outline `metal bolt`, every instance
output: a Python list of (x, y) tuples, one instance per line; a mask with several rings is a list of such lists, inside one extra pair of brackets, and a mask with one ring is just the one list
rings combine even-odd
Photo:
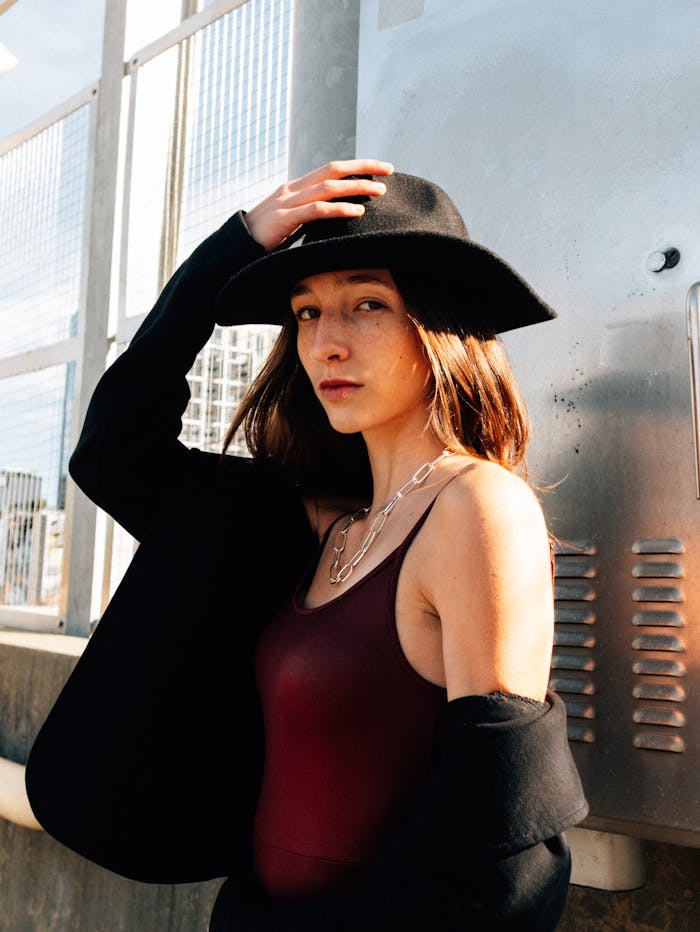
[(647, 266), (648, 270), (657, 273), (665, 269), (669, 269), (675, 267), (680, 262), (680, 253), (678, 249), (674, 248), (670, 248), (663, 251), (658, 250), (651, 253), (647, 259)]

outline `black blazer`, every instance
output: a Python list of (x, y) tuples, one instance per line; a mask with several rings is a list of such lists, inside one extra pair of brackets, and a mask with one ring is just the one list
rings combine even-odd
[(300, 901), (268, 902), (250, 881), (252, 821), (263, 764), (262, 718), (253, 677), (253, 654), (260, 633), (317, 548), (297, 485), (274, 465), (187, 448), (177, 440), (190, 395), (186, 375), (214, 329), (216, 295), (229, 276), (265, 251), (250, 237), (240, 211), (203, 243), (177, 271), (125, 351), (103, 375), (95, 390), (68, 470), (80, 489), (140, 541), (134, 558), (35, 741), (26, 768), (27, 793), (38, 821), (61, 843), (118, 874), (141, 881), (180, 883), (227, 877), (213, 913), (211, 931), (265, 929), (334, 932), (485, 928), (554, 929), (564, 905), (571, 864), (562, 832), (585, 816), (587, 806), (566, 739), (564, 708), (557, 696), (549, 695), (546, 711), (502, 694), (456, 700), (446, 705), (440, 745), (420, 811), (352, 888)]

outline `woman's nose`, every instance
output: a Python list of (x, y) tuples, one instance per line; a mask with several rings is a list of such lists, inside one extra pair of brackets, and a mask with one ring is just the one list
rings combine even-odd
[(347, 336), (341, 322), (328, 315), (322, 315), (318, 320), (315, 330), (313, 343), (311, 349), (311, 354), (316, 361), (323, 362), (332, 359), (343, 359), (347, 358), (349, 351)]

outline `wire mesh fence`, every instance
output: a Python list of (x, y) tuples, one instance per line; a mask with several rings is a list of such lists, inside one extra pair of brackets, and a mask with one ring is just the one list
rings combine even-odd
[[(125, 226), (124, 315), (131, 316), (146, 313), (171, 273), (202, 240), (238, 208), (247, 209), (286, 177), (288, 80), (292, 0), (250, 0), (139, 67), (133, 87), (129, 193)], [(183, 419), (183, 443), (211, 450), (217, 450), (243, 394), (273, 344), (278, 327), (217, 328), (190, 375), (192, 399)], [(246, 453), (243, 441), (237, 440), (231, 452)]]
[[(108, 328), (118, 339), (105, 354), (106, 365), (127, 347), (124, 322), (137, 323), (149, 310), (167, 279), (194, 247), (236, 210), (248, 208), (285, 178), (292, 0), (247, 0), (221, 12), (207, 0), (195, 0), (189, 10), (198, 17), (158, 52), (153, 50), (126, 75), (120, 190), (124, 192), (115, 245), (116, 325)], [(80, 363), (81, 303), (86, 275), (91, 167), (94, 150), (94, 97), (0, 154), (0, 570), (0, 606), (58, 606), (62, 582), (67, 474), (77, 373)], [(216, 328), (188, 376), (193, 396), (183, 419), (182, 442), (217, 452), (241, 397), (274, 343), (278, 327)], [(136, 541), (108, 519), (92, 572), (101, 574), (100, 608), (112, 596), (136, 548)], [(247, 453), (240, 440), (229, 452)], [(90, 313), (111, 313), (108, 307)]]
[(7, 356), (34, 349), (75, 335), (80, 294), (83, 240), (85, 231), (91, 104), (85, 104), (0, 157), (0, 320), (0, 356)]
[(292, 0), (250, 0), (147, 61), (132, 72), (130, 137), (132, 146), (127, 154), (128, 193), (124, 220), (122, 308), (125, 316), (139, 315), (149, 310), (169, 275), (202, 240), (238, 208), (247, 209), (286, 177), (287, 106)]
[[(126, 154), (128, 184), (123, 227), (120, 315), (124, 318), (141, 316), (149, 310), (171, 273), (208, 234), (224, 222), (236, 210), (250, 207), (286, 178), (288, 90), (292, 0), (249, 0), (132, 70), (129, 135), (131, 149)], [(188, 377), (192, 398), (183, 416), (182, 443), (214, 452), (220, 451), (225, 433), (246, 390), (271, 349), (280, 328), (268, 326), (216, 327), (211, 339), (198, 356)], [(111, 590), (124, 573), (133, 551), (120, 532), (115, 538), (111, 575)], [(237, 437), (228, 452), (247, 455), (243, 438)]]
[[(84, 247), (88, 197), (88, 177), (93, 102), (84, 103), (0, 156), (0, 362), (20, 356), (23, 361), (0, 380), (0, 604), (16, 606), (58, 607), (63, 561), (66, 488), (76, 360), (50, 365), (39, 358), (40, 352), (77, 336), (84, 265)], [(77, 355), (77, 346), (61, 355)]]

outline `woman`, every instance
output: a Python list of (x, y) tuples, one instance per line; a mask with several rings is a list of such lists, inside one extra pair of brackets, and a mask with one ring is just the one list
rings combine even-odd
[[(528, 439), (525, 410), (495, 332), (550, 319), (554, 314), (501, 259), (470, 241), (456, 207), (438, 186), (370, 159), (331, 163), (283, 187), (214, 234), (175, 275), (129, 347), (99, 383), (69, 469), (81, 488), (142, 541), (136, 558), (35, 744), (28, 766), (28, 789), (37, 817), (56, 838), (111, 869), (140, 879), (177, 881), (229, 875), (216, 901), (210, 931), (257, 929), (337, 930), (554, 928), (564, 906), (570, 861), (561, 832), (581, 819), (587, 810), (566, 740), (562, 703), (547, 691), (553, 622), (549, 540), (536, 496), (516, 473)], [(178, 445), (175, 412), (184, 410), (182, 380), (215, 321), (219, 323), (282, 322), (280, 339), (226, 438), (245, 426), (253, 461), (223, 457), (215, 477), (210, 456)], [(193, 628), (186, 593), (211, 585), (223, 539), (202, 516), (234, 494), (244, 543), (225, 564), (242, 596), (237, 624), (209, 621), (206, 654), (194, 657), (172, 629), (160, 631), (144, 605), (172, 553), (172, 495), (176, 488), (208, 557), (179, 563), (194, 575), (179, 592), (183, 631)], [(230, 766), (209, 765), (203, 779), (192, 766), (174, 766), (172, 720), (181, 712), (193, 718), (192, 702), (205, 719), (196, 730), (206, 754), (237, 751), (238, 788), (233, 802)], [(135, 770), (115, 761), (114, 740), (125, 735), (139, 753), (138, 790), (122, 800)], [(185, 657), (199, 684), (214, 684), (204, 700), (197, 689), (173, 690), (173, 670), (183, 670)], [(48, 766), (54, 788), (87, 773), (92, 790), (69, 800), (46, 786)], [(113, 696), (127, 654), (136, 697), (130, 705)], [(181, 799), (204, 787), (208, 799), (189, 809)], [(132, 617), (136, 604), (150, 631), (135, 633)], [(262, 726), (252, 690), (261, 697), (266, 746), (262, 748)]]

